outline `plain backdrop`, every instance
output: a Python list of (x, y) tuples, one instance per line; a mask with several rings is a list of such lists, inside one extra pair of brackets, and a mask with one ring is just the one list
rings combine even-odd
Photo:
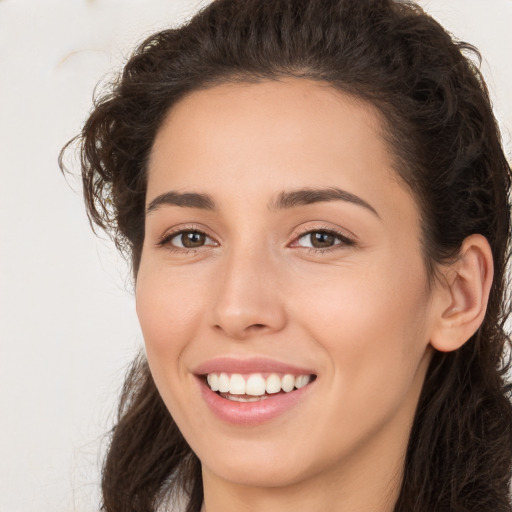
[[(78, 132), (90, 109), (93, 89), (98, 81), (109, 79), (127, 58), (135, 44), (154, 31), (181, 23), (209, 0), (0, 0), (0, 413), (0, 512), (97, 512), (100, 462), (108, 430), (112, 427), (116, 401), (128, 363), (143, 343), (137, 322), (131, 283), (127, 268), (107, 239), (94, 237), (87, 223), (77, 178), (65, 180), (56, 165), (60, 147)], [(509, 157), (511, 152), (512, 112), (512, 67), (510, 57), (512, 46), (512, 0), (423, 0), (421, 4), (457, 37), (473, 43), (484, 53), (483, 71), (489, 86)]]

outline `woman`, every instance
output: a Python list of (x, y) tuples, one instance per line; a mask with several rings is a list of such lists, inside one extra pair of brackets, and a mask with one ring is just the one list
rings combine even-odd
[(509, 340), (503, 327), (509, 312), (505, 275), (510, 239), (510, 169), (503, 152), (483, 79), (467, 54), (479, 55), (470, 45), (456, 42), (414, 4), (388, 0), (216, 0), (182, 27), (153, 35), (136, 50), (111, 92), (98, 101), (80, 136), (84, 190), (89, 215), (132, 258), (137, 308), (146, 346), (146, 357), (136, 361), (127, 379), (103, 474), (103, 511), (201, 510), (330, 511), (510, 511), (509, 486), (512, 457), (512, 410), (505, 378)]

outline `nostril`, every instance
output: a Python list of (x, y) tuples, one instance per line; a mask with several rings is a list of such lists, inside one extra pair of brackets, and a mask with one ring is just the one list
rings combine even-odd
[(246, 332), (254, 332), (254, 331), (258, 332), (263, 331), (269, 327), (265, 324), (259, 323), (255, 324), (252, 324), (247, 327)]

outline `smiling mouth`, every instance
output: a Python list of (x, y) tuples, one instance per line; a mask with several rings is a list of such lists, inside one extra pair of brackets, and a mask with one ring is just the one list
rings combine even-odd
[(233, 401), (240, 402), (254, 402), (264, 400), (276, 395), (290, 393), (296, 390), (303, 388), (316, 379), (316, 375), (310, 374), (297, 375), (272, 373), (268, 374), (255, 373), (247, 374), (219, 372), (221, 373), (210, 373), (202, 377), (211, 390), (223, 398)]

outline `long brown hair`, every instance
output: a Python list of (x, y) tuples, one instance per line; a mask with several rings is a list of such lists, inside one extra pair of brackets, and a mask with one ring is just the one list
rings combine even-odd
[[(474, 233), (484, 234), (492, 248), (495, 271), (487, 312), (481, 327), (461, 349), (451, 353), (436, 353), (431, 362), (417, 409), (406, 456), (404, 476), (395, 512), (476, 511), (511, 512), (509, 489), (512, 460), (512, 407), (505, 375), (510, 365), (505, 356), (511, 344), (504, 327), (511, 308), (505, 276), (510, 247), (510, 201), (511, 171), (503, 151), (484, 80), (477, 69), (478, 51), (468, 44), (452, 40), (446, 31), (412, 2), (384, 0), (216, 0), (181, 27), (156, 33), (138, 47), (116, 82), (98, 100), (77, 141), (80, 146), (85, 201), (91, 221), (109, 232), (120, 249), (130, 256), (136, 280), (144, 235), (144, 209), (148, 153), (164, 116), (177, 101), (193, 91), (225, 82), (271, 80), (285, 76), (302, 77), (320, 81), (374, 104), (385, 119), (387, 141), (396, 158), (396, 170), (418, 202), (422, 215), (422, 244), (426, 267), (434, 279), (435, 264), (455, 258), (465, 237)], [(188, 512), (199, 512), (203, 498), (200, 463), (182, 436), (158, 394), (144, 357), (137, 358), (126, 380), (104, 468), (102, 509), (106, 512), (153, 512), (173, 492), (186, 497)]]

